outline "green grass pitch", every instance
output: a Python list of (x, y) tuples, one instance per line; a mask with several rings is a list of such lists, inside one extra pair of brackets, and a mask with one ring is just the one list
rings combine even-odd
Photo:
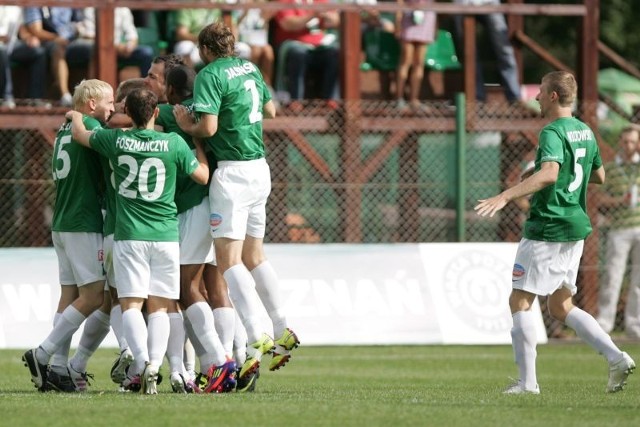
[[(500, 392), (517, 373), (510, 346), (389, 346), (361, 347), (301, 347), (295, 351), (291, 363), (275, 373), (263, 368), (256, 392), (245, 394), (235, 393), (216, 395), (175, 395), (167, 381), (160, 385), (157, 397), (117, 392), (108, 372), (116, 354), (115, 349), (100, 349), (91, 360), (88, 368), (96, 377), (86, 394), (40, 393), (36, 391), (21, 360), (22, 350), (0, 350), (0, 426), (257, 426), (391, 426), (577, 426), (640, 426), (640, 372), (630, 376), (628, 387), (621, 393), (606, 394), (607, 366), (605, 360), (583, 344), (563, 343), (538, 346), (538, 377), (541, 389), (540, 396), (528, 395), (506, 396)], [(640, 344), (623, 344), (622, 348), (640, 363)]]

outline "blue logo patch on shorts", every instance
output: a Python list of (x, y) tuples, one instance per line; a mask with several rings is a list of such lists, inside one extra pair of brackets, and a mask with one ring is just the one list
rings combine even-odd
[(514, 282), (520, 280), (525, 274), (525, 270), (523, 266), (519, 264), (514, 264), (513, 268), (512, 277), (512, 282)]
[(222, 216), (216, 213), (212, 213), (210, 216), (210, 226), (212, 230), (213, 231), (214, 231), (219, 227), (222, 222)]

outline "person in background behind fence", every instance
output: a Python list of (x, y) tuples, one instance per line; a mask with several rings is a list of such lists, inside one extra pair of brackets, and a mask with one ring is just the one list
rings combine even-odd
[(625, 333), (632, 338), (640, 338), (640, 201), (637, 196), (640, 185), (640, 156), (638, 152), (640, 137), (640, 128), (631, 125), (621, 131), (618, 142), (619, 150), (614, 161), (607, 165), (607, 182), (601, 195), (601, 206), (607, 208), (606, 215), (611, 221), (607, 236), (605, 276), (599, 290), (598, 299), (598, 313), (597, 320), (605, 331), (610, 332), (614, 329), (620, 292), (629, 256), (631, 254), (631, 271), (624, 315)]
[(22, 9), (18, 6), (0, 6), (0, 93), (2, 100), (2, 107), (15, 108), (15, 103), (13, 91), (12, 69), (9, 57), (15, 43), (19, 26), (22, 20)]
[[(434, 41), (436, 30), (436, 16), (434, 12), (422, 9), (417, 9), (410, 11), (398, 12), (395, 26), (400, 44), (400, 59), (396, 73), (397, 107), (401, 112), (411, 109), (417, 112), (426, 112), (426, 106), (422, 105), (419, 99), (420, 91), (424, 74), (425, 58), (429, 44)], [(427, 6), (432, 0), (398, 0), (400, 5)], [(408, 96), (409, 106), (405, 100), (405, 89), (408, 83), (409, 89)]]
[[(488, 39), (495, 56), (499, 73), (502, 80), (505, 96), (508, 101), (513, 103), (519, 101), (521, 97), (518, 66), (516, 61), (513, 47), (509, 39), (508, 28), (504, 14), (500, 13), (493, 13), (484, 15), (477, 15), (476, 20), (482, 22), (484, 29), (487, 33)], [(477, 61), (476, 68), (476, 98), (480, 101), (486, 101), (486, 95), (484, 86), (485, 82), (481, 64)], [(501, 0), (454, 0), (454, 3), (473, 6), (482, 5), (499, 5)], [(462, 46), (463, 28), (462, 21), (462, 17), (456, 15), (455, 22), (456, 32), (459, 46)]]
[(512, 292), (508, 301), (514, 321), (511, 333), (515, 360), (519, 370), (519, 379), (504, 391), (505, 394), (540, 393), (536, 371), (536, 348), (537, 340), (534, 314), (531, 309), (537, 295), (548, 295), (549, 314), (573, 329), (579, 337), (607, 359), (609, 366), (609, 376), (606, 392), (621, 392), (629, 375), (635, 368), (635, 363), (627, 353), (620, 350), (592, 316), (573, 304), (572, 298), (577, 291), (576, 281), (585, 238), (593, 231), (586, 210), (587, 188), (589, 183), (604, 184), (605, 173), (595, 135), (587, 125), (572, 116), (572, 106), (577, 94), (577, 84), (573, 75), (562, 70), (546, 74), (543, 78), (537, 98), (541, 113), (549, 122), (540, 133), (534, 173), (526, 179), (493, 197), (479, 201), (475, 209), (480, 216), (492, 216), (512, 200), (532, 194), (530, 213), (524, 229), (524, 236), (519, 243), (512, 274)]

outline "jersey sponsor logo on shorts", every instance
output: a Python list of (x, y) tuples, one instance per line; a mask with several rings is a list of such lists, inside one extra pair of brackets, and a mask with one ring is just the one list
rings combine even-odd
[(525, 272), (525, 270), (523, 266), (519, 264), (514, 264), (513, 268), (512, 277), (512, 282), (518, 281), (519, 280), (524, 276)]
[(216, 213), (212, 213), (210, 216), (210, 224), (211, 228), (215, 231), (220, 225), (222, 222), (222, 216)]
[(98, 250), (98, 261), (103, 262), (104, 260), (104, 252), (101, 248), (101, 250)]

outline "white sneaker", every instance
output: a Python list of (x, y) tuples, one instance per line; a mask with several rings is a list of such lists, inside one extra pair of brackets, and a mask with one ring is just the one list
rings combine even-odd
[(636, 366), (634, 361), (626, 352), (622, 352), (622, 358), (617, 362), (609, 365), (609, 376), (606, 391), (609, 393), (614, 393), (622, 390), (626, 384), (627, 377), (632, 373)]
[(533, 394), (537, 395), (540, 394), (540, 390), (538, 384), (536, 384), (535, 389), (526, 389), (523, 382), (519, 380), (513, 384), (508, 387), (503, 392), (503, 394)]
[(67, 93), (63, 94), (60, 100), (60, 104), (65, 107), (71, 107), (73, 103), (73, 99), (71, 94), (70, 93)]
[(157, 390), (157, 386), (158, 374), (159, 369), (147, 362), (144, 370), (141, 376), (142, 388), (142, 394), (158, 394)]

